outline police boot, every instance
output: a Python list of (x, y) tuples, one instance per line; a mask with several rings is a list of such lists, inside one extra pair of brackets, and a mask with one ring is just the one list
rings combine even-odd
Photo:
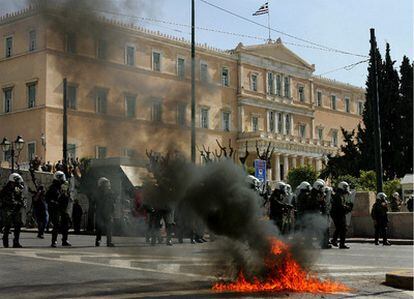
[(67, 247), (73, 246), (66, 240), (64, 241), (62, 241), (62, 246)]
[(56, 235), (53, 231), (52, 233), (52, 237), (51, 246), (52, 247), (56, 248), (57, 246), (57, 233)]
[(115, 247), (114, 243), (112, 243), (112, 236), (110, 235), (108, 236), (107, 237), (107, 247)]
[(3, 237), (3, 246), (4, 248), (8, 248), (9, 246), (9, 241), (7, 236), (7, 238)]
[(13, 243), (13, 248), (22, 248), (23, 247), (19, 242), (18, 240), (14, 240)]

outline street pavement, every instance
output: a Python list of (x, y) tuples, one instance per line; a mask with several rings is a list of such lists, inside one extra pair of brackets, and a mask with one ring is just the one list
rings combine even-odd
[[(211, 291), (212, 284), (220, 274), (218, 261), (215, 257), (218, 249), (214, 242), (192, 245), (186, 239), (184, 244), (175, 244), (171, 248), (163, 244), (152, 247), (145, 243), (143, 238), (114, 237), (117, 247), (111, 248), (104, 246), (94, 248), (94, 237), (85, 235), (70, 235), (69, 239), (73, 247), (50, 248), (50, 235), (46, 235), (46, 240), (37, 239), (35, 233), (23, 233), (21, 242), (24, 249), (0, 248), (0, 298), (77, 298), (82, 297), (105, 298), (265, 298), (269, 297), (316, 298), (323, 297), (318, 295), (281, 292), (274, 294), (252, 294), (218, 293)], [(389, 247), (377, 246), (370, 244), (353, 243), (350, 250), (340, 250), (335, 248), (327, 250), (315, 250), (316, 257), (311, 268), (322, 278), (330, 278), (344, 283), (352, 289), (350, 293), (322, 295), (325, 298), (413, 298), (413, 292), (389, 287), (383, 284), (386, 272), (413, 268), (413, 245), (397, 245)]]

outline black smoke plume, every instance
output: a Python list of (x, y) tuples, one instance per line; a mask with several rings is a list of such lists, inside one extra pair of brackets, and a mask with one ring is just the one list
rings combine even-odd
[(268, 237), (275, 234), (275, 228), (266, 221), (261, 220), (260, 200), (258, 196), (245, 181), (246, 176), (242, 169), (231, 161), (226, 160), (201, 166), (197, 166), (185, 161), (184, 158), (171, 158), (170, 154), (168, 159), (161, 159), (152, 168), (155, 180), (149, 181), (144, 184), (144, 200), (148, 206), (161, 207), (180, 208), (179, 213), (186, 218), (194, 218), (187, 222), (193, 223), (201, 221), (211, 234), (221, 237), (219, 244), (223, 260), (230, 262), (231, 269), (225, 269), (227, 273), (236, 273), (242, 269), (248, 275), (262, 275), (265, 268), (264, 261), (270, 250), (270, 245)]

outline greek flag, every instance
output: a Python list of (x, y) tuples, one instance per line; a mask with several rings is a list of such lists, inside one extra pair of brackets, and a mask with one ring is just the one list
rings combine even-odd
[(265, 14), (268, 14), (269, 12), (268, 2), (267, 2), (259, 8), (254, 14), (253, 12), (253, 16), (257, 16)]

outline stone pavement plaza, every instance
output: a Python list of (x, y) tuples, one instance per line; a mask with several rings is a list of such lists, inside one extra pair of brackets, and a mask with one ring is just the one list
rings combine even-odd
[[(321, 295), (292, 293), (260, 294), (225, 294), (215, 293), (210, 290), (212, 283), (216, 278), (214, 255), (217, 248), (213, 242), (193, 245), (187, 241), (183, 244), (175, 244), (172, 248), (161, 244), (153, 247), (146, 244), (142, 238), (115, 237), (114, 240), (118, 246), (114, 248), (94, 247), (94, 236), (80, 236), (70, 235), (71, 248), (50, 248), (50, 234), (43, 240), (37, 239), (35, 233), (23, 233), (21, 243), (26, 247), (21, 249), (0, 248), (0, 298), (75, 298), (79, 297), (112, 298), (251, 298), (273, 297), (317, 298)], [(312, 267), (323, 278), (329, 277), (342, 282), (352, 288), (352, 292), (344, 294), (323, 295), (326, 298), (413, 298), (413, 292), (394, 288), (383, 285), (386, 271), (413, 269), (413, 245), (398, 245), (387, 247), (366, 244), (354, 243), (349, 250), (332, 249), (328, 250), (316, 250), (317, 257)]]

